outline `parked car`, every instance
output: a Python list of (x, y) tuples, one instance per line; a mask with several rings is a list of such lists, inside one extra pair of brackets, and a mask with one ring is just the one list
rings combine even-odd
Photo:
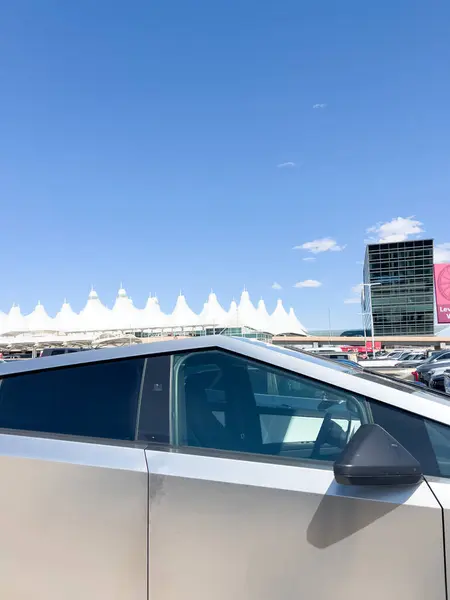
[(361, 600), (362, 590), (367, 600), (424, 600), (445, 600), (450, 540), (450, 404), (443, 403), (441, 394), (346, 365), (257, 342), (213, 336), (75, 353), (0, 365), (0, 510), (2, 570), (0, 592), (2, 598), (154, 600), (172, 600), (193, 594), (197, 600), (252, 600), (270, 598), (328, 600), (332, 597)]
[(403, 351), (394, 351), (383, 357), (372, 359), (361, 361), (361, 366), (369, 368), (377, 368), (394, 367), (398, 366), (407, 367), (412, 360), (414, 366), (425, 360), (426, 354), (422, 352), (416, 352), (409, 350), (405, 350)]
[(450, 370), (447, 370), (444, 374), (444, 389), (446, 394), (450, 394)]
[(445, 350), (431, 356), (415, 369), (414, 375), (417, 380), (429, 385), (429, 383), (431, 376), (439, 373), (450, 367), (450, 350)]
[(396, 363), (395, 367), (396, 366), (403, 368), (415, 367), (419, 365), (424, 363), (427, 359), (427, 354), (424, 352), (411, 352), (411, 353), (403, 357), (400, 361)]
[(444, 372), (435, 374), (431, 376), (429, 383), (429, 387), (432, 389), (445, 393), (445, 389), (444, 382), (445, 370)]

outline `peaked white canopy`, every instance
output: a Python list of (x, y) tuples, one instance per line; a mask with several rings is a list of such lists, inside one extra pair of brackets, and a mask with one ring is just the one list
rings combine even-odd
[(291, 307), (289, 311), (288, 318), (289, 325), (290, 329), (289, 329), (288, 333), (293, 333), (302, 335), (306, 335), (306, 330), (299, 320), (298, 319), (293, 308)]
[(39, 301), (38, 303), (32, 313), (31, 313), (25, 317), (29, 330), (35, 332), (53, 332), (58, 330), (57, 326), (54, 321), (54, 319), (50, 318), (42, 304)]
[(226, 322), (225, 324), (229, 327), (238, 327), (239, 325), (239, 320), (238, 307), (236, 301), (233, 299), (230, 305), (230, 307), (227, 313)]
[(275, 310), (270, 315), (262, 298), (258, 303), (257, 308), (252, 304), (248, 290), (242, 292), (239, 305), (233, 300), (228, 311), (223, 308), (214, 292), (210, 293), (201, 313), (197, 315), (190, 307), (185, 296), (180, 293), (172, 313), (166, 315), (161, 309), (158, 299), (150, 295), (144, 309), (136, 308), (122, 285), (118, 291), (112, 310), (108, 309), (100, 300), (96, 291), (92, 288), (85, 306), (78, 315), (66, 300), (54, 319), (48, 315), (43, 305), (38, 303), (34, 310), (26, 317), (22, 315), (18, 306), (14, 305), (7, 315), (0, 312), (0, 332), (8, 335), (62, 333), (80, 336), (84, 335), (91, 336), (100, 332), (125, 331), (141, 329), (151, 329), (160, 330), (199, 327), (246, 327), (273, 334), (286, 333), (293, 333), (306, 335), (306, 331), (291, 308), (288, 314), (284, 308), (282, 301), (278, 300)]
[(55, 318), (55, 325), (59, 331), (68, 332), (76, 332), (79, 328), (80, 322), (80, 318), (78, 314), (74, 312), (69, 303), (65, 301), (62, 306), (60, 310), (57, 314)]
[(102, 304), (96, 291), (92, 289), (89, 295), (88, 300), (84, 308), (81, 312), (79, 326), (81, 331), (92, 331), (107, 330), (111, 328), (111, 317), (110, 319), (111, 311), (107, 307)]
[(177, 299), (175, 307), (171, 315), (168, 317), (167, 322), (170, 326), (175, 327), (190, 326), (194, 326), (198, 324), (199, 320), (198, 316), (194, 313), (188, 305), (185, 296), (180, 293)]
[(211, 292), (206, 303), (204, 305), (202, 312), (200, 313), (199, 320), (200, 323), (206, 325), (212, 325), (225, 326), (227, 322), (228, 315), (227, 313), (220, 304), (215, 293)]
[(284, 308), (282, 300), (278, 299), (276, 307), (274, 311), (271, 316), (271, 321), (272, 331), (274, 334), (278, 334), (290, 332), (289, 330), (290, 326), (290, 322), (288, 314)]
[(125, 289), (121, 287), (118, 292), (113, 308), (109, 316), (110, 318), (110, 329), (133, 329), (138, 326), (140, 315), (138, 309), (135, 308)]
[(12, 334), (23, 333), (29, 331), (28, 325), (26, 319), (22, 314), (18, 305), (13, 305), (6, 317), (3, 324), (3, 334)]
[(139, 319), (140, 326), (144, 329), (149, 328), (158, 328), (166, 326), (168, 321), (167, 317), (161, 310), (158, 299), (157, 297), (153, 297), (150, 295), (147, 301), (145, 308), (141, 312)]
[(271, 332), (272, 326), (270, 317), (268, 312), (266, 308), (264, 300), (261, 298), (258, 303), (256, 311), (257, 321), (256, 320), (257, 325), (257, 329), (263, 331)]
[(240, 302), (238, 308), (238, 312), (239, 324), (242, 326), (246, 325), (246, 326), (257, 329), (258, 322), (256, 310), (250, 299), (249, 291), (244, 290), (241, 295)]

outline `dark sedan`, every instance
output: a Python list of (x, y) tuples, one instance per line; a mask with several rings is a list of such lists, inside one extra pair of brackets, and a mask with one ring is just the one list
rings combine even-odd
[(446, 370), (446, 368), (450, 368), (450, 350), (444, 350), (436, 354), (433, 355), (416, 368), (415, 375), (416, 380), (424, 383), (428, 386), (432, 376), (442, 372)]
[(441, 373), (437, 373), (431, 376), (429, 384), (430, 388), (444, 393), (448, 393), (445, 388), (445, 380), (446, 376), (450, 376), (450, 369), (449, 369)]

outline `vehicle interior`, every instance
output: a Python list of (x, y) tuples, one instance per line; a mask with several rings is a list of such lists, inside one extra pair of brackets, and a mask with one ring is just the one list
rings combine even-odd
[(176, 387), (179, 422), (179, 439), (184, 445), (289, 457), (334, 461), (361, 423), (370, 421), (369, 412), (364, 399), (297, 375), (289, 375), (270, 367), (218, 352), (191, 355), (179, 366)]

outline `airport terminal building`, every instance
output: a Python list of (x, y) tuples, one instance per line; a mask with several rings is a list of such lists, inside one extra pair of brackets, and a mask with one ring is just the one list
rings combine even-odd
[(367, 246), (365, 255), (362, 297), (362, 311), (366, 329), (371, 330), (371, 309), (372, 309), (375, 336), (403, 335), (422, 336), (434, 334), (434, 291), (433, 268), (433, 239), (371, 244)]

